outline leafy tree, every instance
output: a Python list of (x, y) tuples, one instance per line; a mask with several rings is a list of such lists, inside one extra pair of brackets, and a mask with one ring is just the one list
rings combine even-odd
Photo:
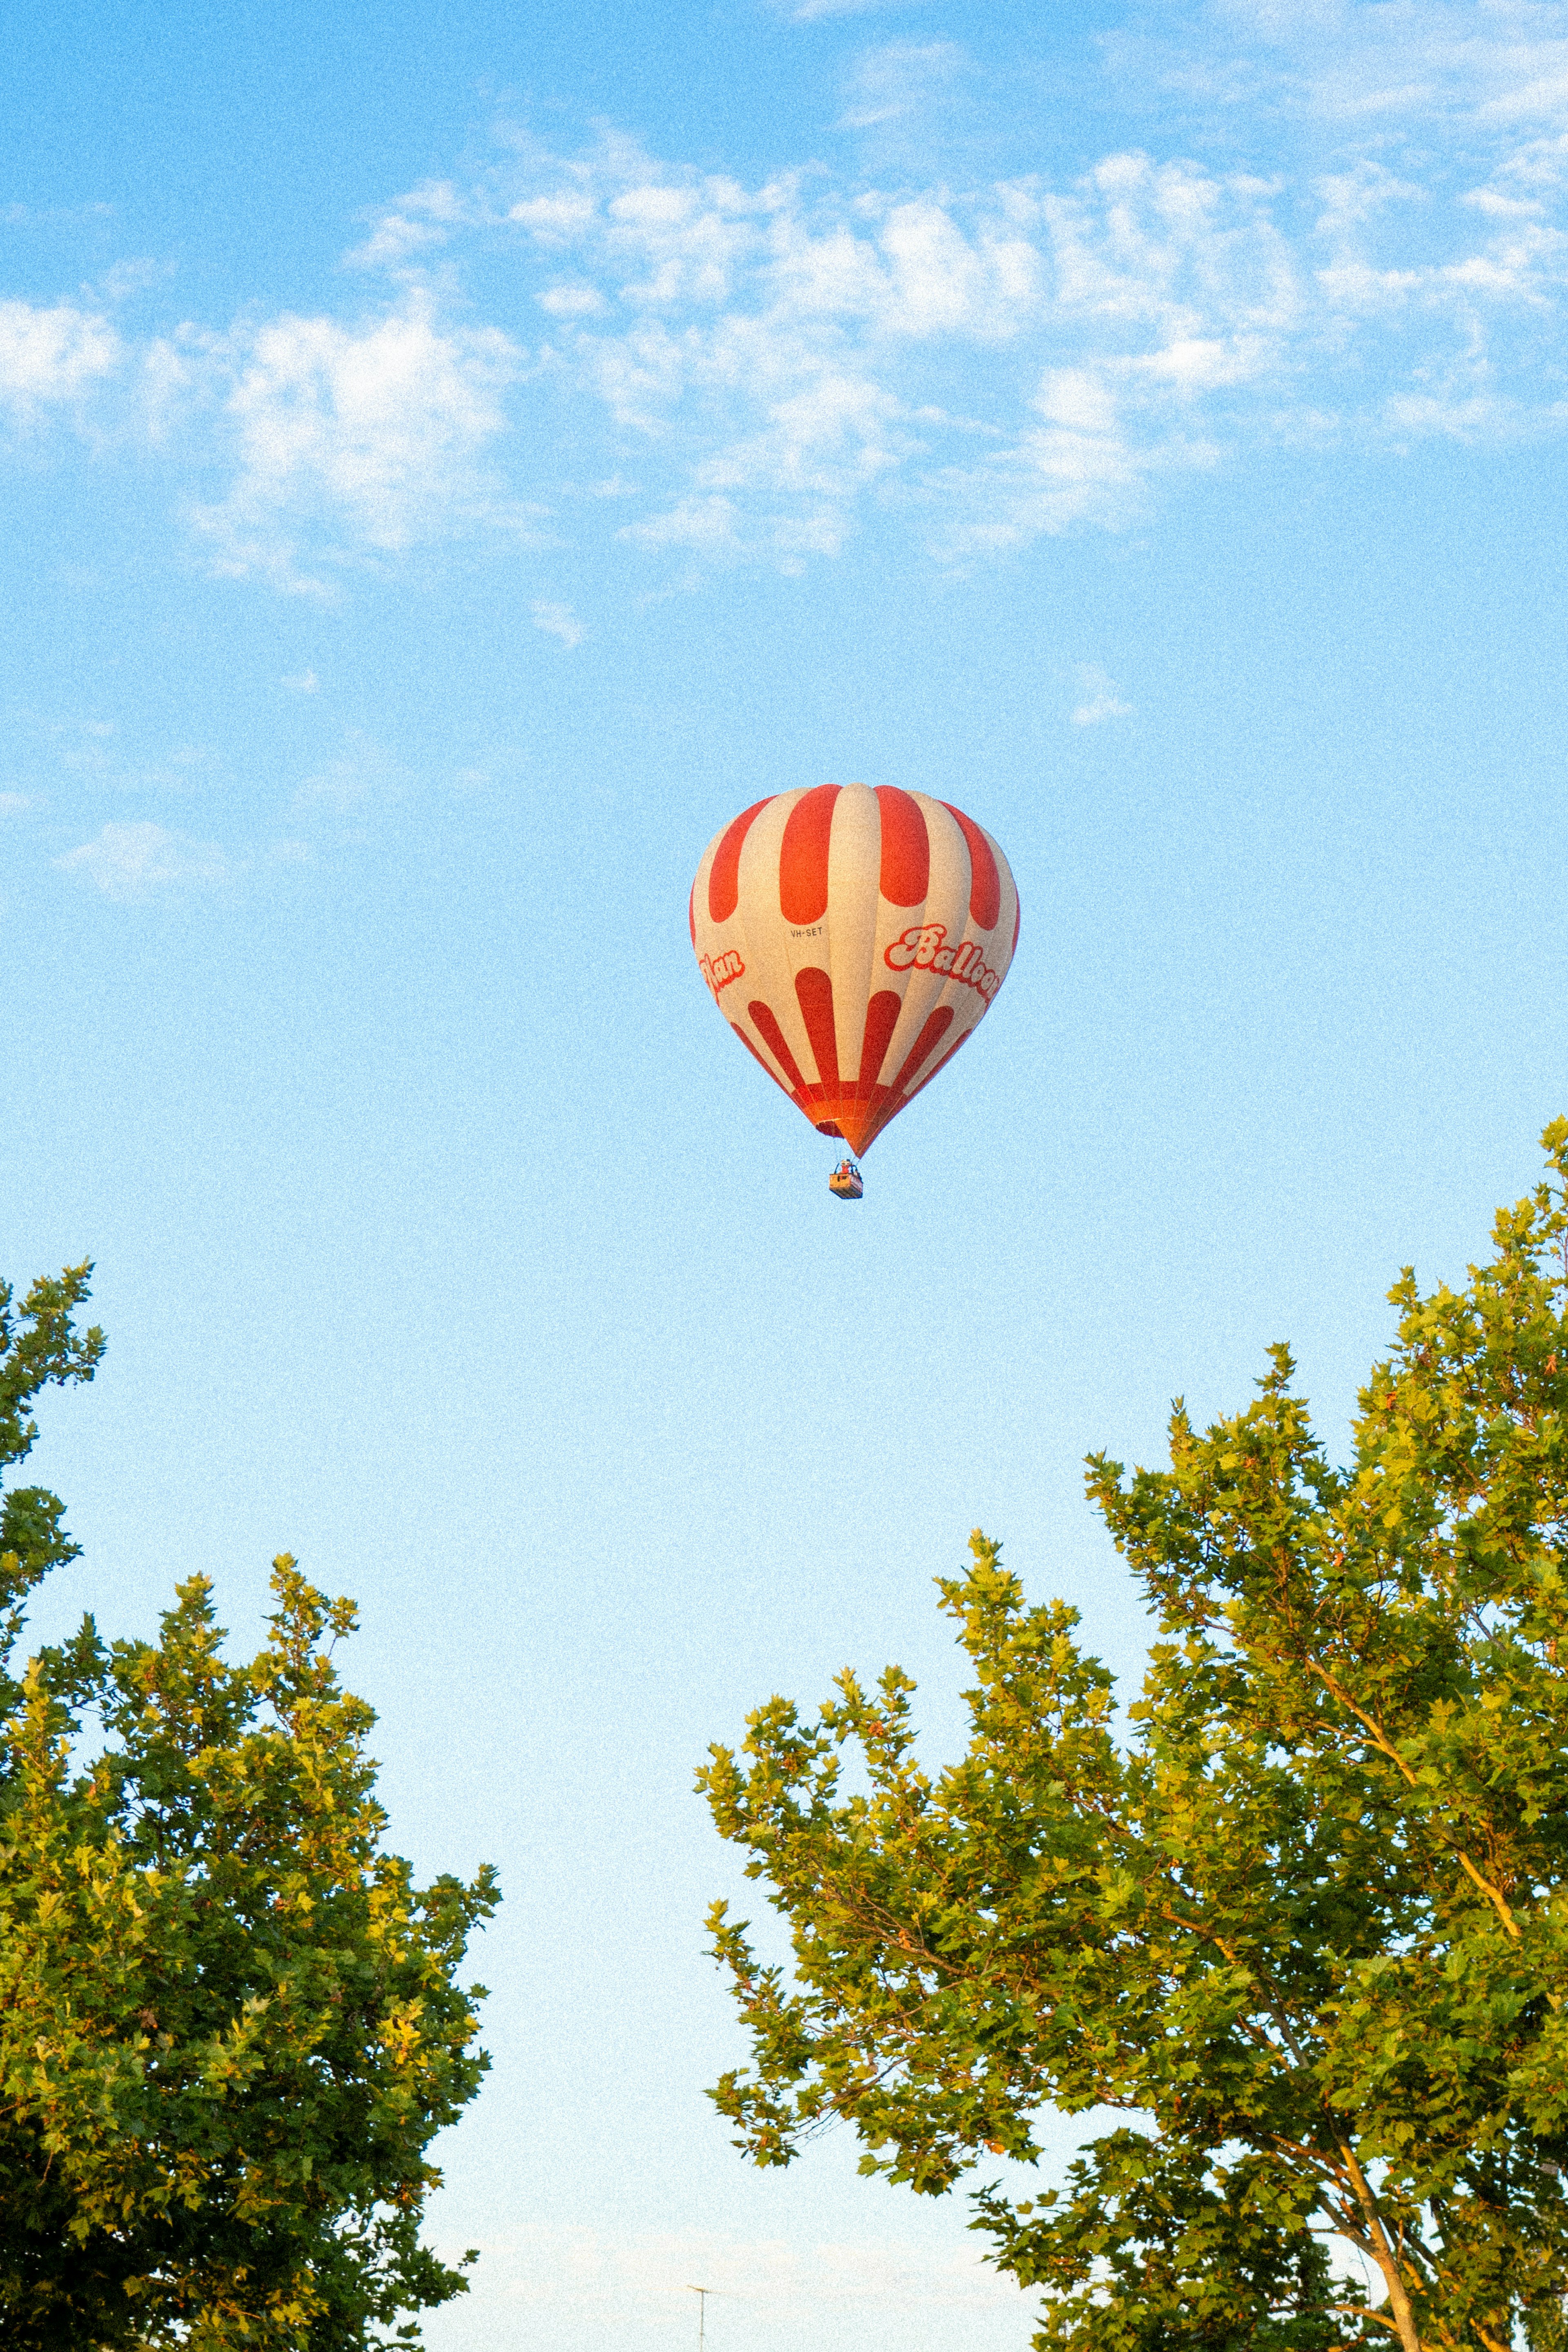
[[(742, 1845), (792, 1930), (795, 1973), (763, 1964), (721, 1904), (712, 1917), (755, 2053), (712, 2095), (756, 2162), (786, 2163), (814, 2127), (845, 2117), (865, 2142), (862, 2168), (940, 2192), (991, 2151), (1030, 2160), (1040, 2108), (1121, 2110), (1123, 2121), (1087, 2141), (1062, 2189), (1014, 2203), (994, 2185), (976, 2200), (995, 2261), (1045, 2294), (1037, 2345), (1087, 2352), (1325, 2352), (1334, 2345), (1558, 2349), (1568, 2338), (1568, 1120), (1546, 1130), (1547, 1180), (1495, 1223), (1495, 1256), (1458, 1291), (1396, 1283), (1397, 1341), (1362, 1391), (1348, 1467), (1330, 1464), (1279, 1347), (1250, 1407), (1199, 1433), (1177, 1404), (1164, 1471), (1090, 1457), (1088, 1486), (1159, 1623), (1141, 1695), (1119, 1719), (1109, 1673), (1079, 1647), (1070, 1607), (1034, 1607), (980, 1533), (966, 1573), (939, 1585), (973, 1669), (968, 1753), (934, 1776), (915, 1760), (909, 1678), (891, 1667), (870, 1692), (850, 1673), (813, 1721), (779, 1698), (752, 1716), (742, 1756), (716, 1747), (701, 1777), (721, 1832)], [(1370, 2288), (1327, 2258), (1330, 2232), (1359, 2249)]]
[[(416, 1889), (407, 1863), (385, 1852), (367, 1738), (374, 1715), (339, 1684), (331, 1650), (354, 1625), (353, 1604), (314, 1592), (287, 1555), (275, 1562), (269, 1640), (250, 1664), (227, 1663), (205, 1577), (181, 1583), (157, 1642), (101, 1642), (93, 1622), (14, 1671), (26, 1597), (51, 1567), (76, 1555), (53, 1495), (18, 1487), (0, 1509), (0, 2340), (17, 2352), (84, 2352), (84, 2347), (287, 2347), (329, 2352), (418, 2337), (408, 2314), (446, 2302), (467, 2283), (419, 2242), (424, 2200), (440, 2177), (426, 2158), (430, 2138), (472, 2098), (488, 2062), (476, 2044), (478, 1988), (456, 1980), (468, 1936), (499, 1899), (490, 1870)], [(105, 1343), (73, 1322), (90, 1268), (35, 1283), (19, 1309), (0, 1285), (0, 1468), (23, 1459), (37, 1435), (29, 1405), (46, 1383), (90, 1381)]]

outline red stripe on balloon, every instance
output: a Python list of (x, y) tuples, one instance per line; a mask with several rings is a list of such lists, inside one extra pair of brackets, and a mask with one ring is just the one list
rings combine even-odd
[(839, 1083), (832, 981), (826, 971), (807, 967), (795, 975), (795, 990), (816, 1065), (819, 1084), (835, 1088)]
[(972, 877), (969, 908), (970, 919), (981, 929), (991, 930), (998, 919), (1001, 899), (1001, 882), (995, 858), (984, 834), (973, 821), (951, 803), (942, 803), (963, 832), (971, 860)]
[(871, 997), (868, 1008), (858, 1078), (863, 1086), (874, 1084), (877, 1079), (901, 1009), (901, 997), (889, 991), (881, 991)]
[(900, 1093), (943, 1035), (954, 1018), (952, 1006), (940, 1006), (929, 1016), (892, 1084), (892, 1092)]
[(721, 840), (710, 869), (709, 886), (709, 909), (710, 919), (716, 923), (726, 922), (734, 912), (739, 901), (739, 867), (742, 850), (750, 827), (769, 802), (765, 799), (749, 807), (728, 826)]
[(693, 950), (696, 946), (695, 930), (695, 879), (689, 897), (689, 924)]
[(917, 801), (909, 793), (896, 787), (876, 787), (880, 820), (880, 896), (893, 905), (906, 908), (922, 904), (929, 891), (930, 844), (924, 814)]
[(759, 1033), (787, 1074), (793, 1089), (801, 1095), (805, 1092), (805, 1082), (781, 1028), (771, 1008), (761, 1000), (754, 1000), (748, 1004), (749, 1014)]
[(791, 924), (811, 924), (818, 921), (826, 910), (828, 886), (828, 852), (834, 806), (841, 787), (826, 783), (805, 793), (793, 808), (785, 824), (781, 846), (779, 877), (781, 913)]

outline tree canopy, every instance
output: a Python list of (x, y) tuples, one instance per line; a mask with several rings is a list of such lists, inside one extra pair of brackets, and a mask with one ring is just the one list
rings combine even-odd
[[(457, 1980), (468, 1937), (499, 1899), (491, 1871), (416, 1887), (408, 1863), (384, 1850), (368, 1706), (341, 1685), (331, 1654), (355, 1624), (353, 1605), (315, 1592), (288, 1555), (274, 1562), (268, 1641), (249, 1663), (229, 1662), (206, 1577), (179, 1583), (157, 1641), (103, 1641), (90, 1617), (73, 1639), (18, 1663), (26, 1600), (50, 1569), (75, 1556), (58, 1498), (39, 1488), (14, 1488), (0, 1507), (0, 2338), (21, 2352), (85, 2352), (85, 2347), (283, 2347), (333, 2352), (417, 2337), (413, 2314), (445, 2302), (467, 2282), (420, 2242), (432, 2137), (472, 2098), (488, 2062), (476, 2043), (479, 1988)], [(91, 1380), (104, 1349), (101, 1332), (76, 1328), (89, 1267), (36, 1283), (21, 1304), (0, 1284), (0, 1471), (25, 1458), (37, 1434), (30, 1406), (44, 1385)]]
[(1119, 1712), (1110, 1675), (1080, 1646), (1071, 1607), (1033, 1604), (981, 1533), (965, 1574), (939, 1582), (973, 1671), (968, 1752), (936, 1772), (916, 1757), (911, 1681), (894, 1666), (870, 1689), (849, 1672), (814, 1718), (777, 1697), (752, 1717), (740, 1754), (717, 1746), (700, 1777), (722, 1834), (740, 1843), (791, 1930), (794, 1970), (764, 1964), (722, 1904), (712, 1918), (754, 2053), (713, 2095), (756, 2162), (786, 2163), (814, 2128), (844, 2118), (865, 2143), (861, 2166), (935, 2193), (994, 2153), (1032, 2160), (1041, 2109), (1121, 2111), (1084, 2145), (1063, 2186), (1020, 2200), (983, 2188), (976, 2210), (999, 2264), (1044, 2294), (1037, 2344), (1079, 2352), (1325, 2352), (1335, 2345), (1557, 2349), (1568, 2335), (1568, 1120), (1547, 1129), (1545, 1180), (1495, 1223), (1495, 1255), (1458, 1290), (1396, 1282), (1397, 1339), (1361, 1391), (1349, 1464), (1331, 1463), (1279, 1347), (1252, 1404), (1200, 1433), (1177, 1403), (1164, 1470), (1090, 1457), (1087, 1484), (1158, 1625), (1140, 1695)]

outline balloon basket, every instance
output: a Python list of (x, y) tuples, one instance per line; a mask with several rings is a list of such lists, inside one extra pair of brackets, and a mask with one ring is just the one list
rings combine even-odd
[(860, 1171), (853, 1160), (846, 1160), (835, 1168), (828, 1180), (829, 1190), (837, 1199), (859, 1200), (863, 1193), (863, 1181)]

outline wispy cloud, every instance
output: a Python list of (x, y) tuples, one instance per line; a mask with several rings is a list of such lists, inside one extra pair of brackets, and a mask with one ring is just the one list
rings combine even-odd
[(209, 889), (233, 882), (240, 869), (217, 844), (195, 841), (151, 822), (104, 824), (97, 837), (55, 860), (59, 868), (96, 888), (103, 897), (120, 903), (132, 903), (191, 889)]
[(668, 510), (623, 526), (619, 537), (650, 549), (684, 548), (723, 559), (742, 554), (743, 543), (737, 529), (738, 510), (732, 499), (721, 496), (683, 499)]
[(215, 842), (198, 840), (151, 822), (118, 823), (105, 823), (97, 836), (54, 860), (56, 866), (113, 902), (129, 905), (198, 893), (225, 890), (279, 868), (310, 864), (312, 855), (308, 842), (283, 837), (252, 853), (234, 854)]
[(238, 459), (231, 487), (222, 501), (192, 509), (192, 520), (212, 544), (214, 569), (235, 577), (262, 572), (288, 589), (321, 593), (326, 583), (302, 551), (303, 542), (337, 541), (338, 549), (395, 555), (450, 528), (455, 512), (471, 519), (506, 503), (496, 484), (479, 470), (479, 453), (507, 427), (500, 394), (516, 371), (516, 346), (498, 329), (442, 329), (424, 298), (416, 295), (381, 320), (348, 328), (327, 317), (283, 317), (245, 337), (223, 413)]
[[(557, 278), (563, 251), (598, 302), (561, 315), (545, 350), (551, 381), (575, 383), (664, 461), (643, 510), (619, 528), (626, 542), (726, 559), (762, 554), (785, 565), (838, 547), (872, 494), (920, 515), (934, 549), (965, 555), (1088, 520), (1123, 520), (1158, 470), (1211, 461), (1215, 451), (1197, 412), (1268, 383), (1282, 391), (1291, 338), (1307, 302), (1306, 282), (1257, 180), (1115, 156), (1066, 192), (1013, 184), (960, 197), (939, 192), (855, 195), (792, 179), (752, 188), (659, 165), (618, 143), (590, 158), (534, 167), (545, 191), (510, 203), (503, 215)], [(1080, 352), (1076, 365), (1052, 360), (1065, 345)]]
[(1110, 719), (1132, 715), (1132, 705), (1121, 698), (1121, 690), (1102, 669), (1087, 664), (1079, 669), (1079, 687), (1083, 698), (1071, 711), (1071, 723), (1080, 727), (1095, 726)]
[(1558, 120), (1568, 103), (1568, 18), (1559, 0), (1478, 7), (1469, 0), (1407, 0), (1396, 8), (1373, 0), (1227, 0), (1206, 19), (1159, 26), (1151, 16), (1137, 30), (1109, 32), (1103, 43), (1114, 68), (1143, 84), (1264, 118), (1275, 113), (1382, 138), (1413, 122), (1429, 131), (1446, 126), (1499, 126)]
[[(846, 89), (858, 165), (805, 164), (755, 181), (649, 154), (616, 132), (566, 155), (506, 131), (489, 168), (423, 182), (366, 220), (354, 315), (253, 315), (230, 327), (185, 323), (138, 341), (101, 300), (0, 304), (0, 403), (19, 424), (141, 437), (170, 467), (211, 568), (323, 596), (358, 565), (390, 566), (456, 535), (497, 530), (540, 547), (599, 533), (646, 572), (760, 562), (790, 570), (833, 554), (869, 521), (910, 533), (939, 562), (973, 564), (1072, 528), (1121, 528), (1150, 507), (1163, 480), (1284, 439), (1394, 449), (1426, 436), (1479, 442), (1563, 432), (1568, 402), (1568, 0), (1478, 10), (1455, 0), (1230, 0), (1108, 42), (1096, 112), (1137, 90), (1139, 139), (1063, 173), (944, 179), (922, 123), (961, 103), (1000, 115), (1009, 100), (951, 42), (893, 40), (860, 52)], [(911, 142), (879, 163), (876, 136), (902, 123)], [(1180, 148), (1148, 144), (1159, 119), (1182, 121)], [(616, 484), (613, 513), (585, 485)], [(1242, 157), (1288, 158), (1268, 173)]]
[(305, 777), (293, 793), (292, 808), (296, 816), (323, 815), (343, 818), (362, 814), (373, 803), (384, 803), (402, 798), (416, 782), (413, 774), (378, 744), (357, 730), (349, 731), (339, 754)]
[(79, 400), (84, 393), (117, 368), (124, 352), (119, 335), (107, 319), (65, 302), (43, 309), (20, 300), (0, 300), (0, 401), (18, 422), (30, 421), (41, 409)]
[(574, 648), (583, 641), (585, 632), (569, 604), (536, 600), (531, 606), (532, 621), (536, 628), (557, 638), (568, 648)]
[(826, 18), (864, 14), (900, 5), (901, 0), (774, 0), (777, 11), (791, 22), (801, 24), (816, 22)]
[(448, 181), (426, 181), (397, 201), (393, 208), (370, 216), (374, 222), (370, 236), (346, 257), (347, 266), (365, 268), (395, 268), (443, 242), (449, 228), (464, 222), (469, 209), (454, 184)]
[(153, 746), (124, 740), (113, 721), (11, 709), (3, 713), (9, 788), (22, 798), (15, 804), (42, 807), (46, 803), (93, 806), (133, 793), (140, 802), (174, 797), (185, 803), (230, 790), (234, 781), (227, 761), (209, 745), (178, 741)]
[[(1395, 12), (1358, 0), (1230, 0), (1154, 44), (1113, 43), (1102, 107), (1130, 58), (1179, 97), (1188, 138), (1207, 116), (1215, 155), (1237, 152), (1237, 119), (1290, 114), (1294, 175), (1129, 147), (1054, 184), (1036, 174), (957, 187), (921, 179), (901, 151), (893, 187), (815, 167), (752, 184), (653, 158), (615, 134), (584, 154), (552, 157), (527, 141), (465, 191), (421, 189), (387, 211), (388, 235), (440, 240), (444, 268), (459, 268), (465, 238), (493, 260), (508, 236), (547, 324), (529, 379), (547, 403), (569, 392), (602, 404), (609, 431), (643, 440), (647, 498), (621, 529), (626, 544), (784, 562), (837, 547), (873, 507), (900, 509), (940, 556), (971, 558), (1084, 523), (1118, 527), (1146, 506), (1158, 478), (1281, 436), (1405, 442), (1415, 434), (1560, 431), (1568, 283), (1568, 7), (1553, 0), (1508, 16), (1425, 0)], [(865, 134), (956, 104), (1005, 106), (965, 52), (948, 41), (895, 40), (862, 52), (852, 69), (844, 125)]]
[(856, 131), (879, 130), (892, 123), (903, 123), (946, 101), (972, 69), (966, 51), (946, 40), (931, 42), (893, 42), (871, 49), (858, 59), (850, 76), (847, 105), (838, 127)]

